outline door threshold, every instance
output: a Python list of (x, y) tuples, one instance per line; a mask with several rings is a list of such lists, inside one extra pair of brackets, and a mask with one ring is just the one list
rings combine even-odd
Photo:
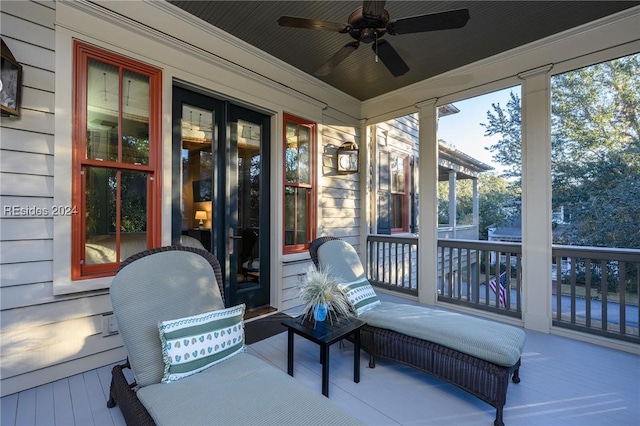
[(246, 311), (245, 310), (244, 320), (246, 320), (260, 316), (262, 316), (277, 311), (277, 309), (273, 307), (267, 305), (265, 306), (250, 309)]

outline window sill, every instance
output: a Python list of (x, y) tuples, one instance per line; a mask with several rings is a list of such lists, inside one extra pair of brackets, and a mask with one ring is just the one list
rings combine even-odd
[(302, 252), (300, 253), (284, 254), (282, 258), (282, 263), (286, 263), (311, 260), (310, 255), (308, 252)]
[(91, 279), (76, 280), (74, 281), (67, 277), (66, 279), (60, 278), (58, 279), (54, 279), (53, 292), (54, 295), (64, 295), (83, 292), (109, 289), (114, 276), (110, 276), (108, 277), (103, 277)]

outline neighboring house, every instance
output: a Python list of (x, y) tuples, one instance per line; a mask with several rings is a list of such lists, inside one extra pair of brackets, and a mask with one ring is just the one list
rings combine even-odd
[[(417, 114), (411, 114), (380, 123), (372, 127), (371, 134), (375, 135), (376, 143), (371, 145), (371, 149), (375, 151), (372, 156), (377, 171), (372, 190), (376, 200), (372, 209), (372, 227), (371, 232), (381, 234), (418, 233), (419, 201), (419, 172), (420, 166), (418, 128), (419, 119)], [(439, 140), (438, 147), (438, 180), (449, 182), (449, 188), (450, 224), (439, 226), (443, 238), (454, 238), (477, 239), (479, 222), (478, 187), (478, 178), (481, 173), (494, 169), (490, 166)], [(469, 226), (459, 226), (456, 222), (456, 182), (461, 179), (471, 179), (473, 183), (473, 223)], [(438, 119), (459, 112), (453, 104), (447, 104), (438, 108)]]
[[(523, 82), (523, 120), (533, 134), (525, 132), (524, 184), (530, 205), (548, 205), (548, 190), (540, 183), (549, 169), (545, 133), (547, 104), (537, 97), (548, 92), (547, 64), (572, 60), (571, 66), (627, 54), (634, 49), (632, 32), (637, 10), (595, 24), (415, 85), (395, 97), (386, 95), (363, 103), (318, 81), (163, 2), (131, 2), (1, 1), (1, 36), (23, 67), (23, 93), (21, 117), (2, 117), (1, 199), (3, 211), (0, 246), (1, 391), (3, 396), (126, 358), (120, 335), (113, 334), (109, 285), (120, 261), (139, 249), (198, 239), (222, 260), (229, 303), (247, 303), (249, 309), (267, 304), (284, 310), (298, 305), (298, 287), (310, 262), (306, 245), (318, 235), (341, 236), (361, 251), (372, 226), (371, 180), (377, 175), (370, 168), (368, 125), (415, 112), (420, 123), (418, 152), (402, 153), (420, 158), (420, 238), (426, 243), (419, 253), (423, 274), (436, 270), (437, 217), (427, 212), (437, 212), (437, 107), (455, 101), (455, 96), (468, 96)], [(535, 280), (524, 271), (525, 305), (522, 326), (549, 333), (550, 318), (544, 280)], [(532, 246), (549, 248), (532, 253), (526, 264), (536, 272), (548, 266), (550, 244), (538, 230), (551, 227), (551, 219), (539, 215), (522, 224)], [(336, 171), (335, 152), (345, 142), (360, 145), (360, 172), (342, 175)], [(435, 278), (424, 274), (419, 301), (435, 304)], [(405, 210), (390, 226), (411, 230), (413, 217)], [(396, 171), (412, 166), (395, 156)], [(406, 192), (391, 191), (397, 199), (408, 196)], [(526, 176), (534, 163), (539, 175)]]

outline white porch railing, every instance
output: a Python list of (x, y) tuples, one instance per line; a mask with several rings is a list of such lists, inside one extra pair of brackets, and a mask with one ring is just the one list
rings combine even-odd
[[(640, 285), (640, 250), (553, 245), (552, 305), (553, 325), (640, 344), (639, 326), (638, 291)], [(466, 306), (516, 318), (522, 318), (522, 248), (520, 243), (493, 242), (473, 240), (438, 239), (438, 301)], [(418, 238), (414, 235), (393, 236), (383, 235), (370, 235), (367, 240), (368, 277), (372, 284), (390, 290), (418, 296)]]

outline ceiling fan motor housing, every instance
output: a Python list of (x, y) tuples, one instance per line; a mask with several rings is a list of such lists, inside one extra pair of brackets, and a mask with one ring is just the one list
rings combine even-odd
[(371, 43), (383, 36), (386, 32), (386, 28), (391, 18), (386, 8), (380, 16), (374, 16), (363, 14), (363, 7), (359, 7), (350, 14), (348, 19), (348, 23), (350, 27), (349, 33), (352, 38), (364, 43)]

